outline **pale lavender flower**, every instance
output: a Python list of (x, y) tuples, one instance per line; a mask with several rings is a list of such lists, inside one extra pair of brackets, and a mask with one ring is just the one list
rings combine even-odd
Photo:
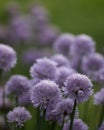
[(32, 63), (35, 63), (38, 58), (49, 57), (51, 55), (50, 52), (49, 52), (46, 50), (37, 50), (35, 49), (31, 48), (28, 50), (23, 52), (22, 56), (21, 57), (21, 61), (23, 65), (29, 65), (29, 66), (34, 64)]
[(15, 50), (11, 47), (7, 45), (1, 44), (0, 45), (0, 69), (1, 69), (5, 71), (7, 71), (14, 67), (16, 63), (17, 59)]
[(65, 34), (61, 34), (56, 40), (54, 44), (54, 47), (56, 51), (63, 54), (64, 55), (68, 55), (70, 51), (72, 44), (74, 44), (74, 40), (75, 40), (74, 36), (71, 34), (67, 33)]
[(56, 81), (58, 85), (59, 83), (59, 87), (63, 87), (64, 85), (64, 83), (67, 77), (72, 74), (75, 73), (75, 70), (69, 67), (70, 68), (66, 67), (62, 66), (64, 67), (61, 67), (57, 68), (57, 80)]
[(83, 102), (88, 100), (88, 99), (92, 94), (92, 86), (93, 86), (91, 81), (87, 76), (80, 74), (76, 73), (71, 75), (67, 78), (67, 79), (65, 83), (66, 89), (66, 91), (70, 98), (71, 98), (77, 101), (77, 103)]
[(94, 96), (94, 104), (99, 105), (104, 105), (104, 88), (101, 89), (101, 90), (97, 92)]
[(43, 80), (41, 81), (32, 88), (30, 97), (33, 105), (35, 106), (33, 107), (38, 107), (42, 109), (48, 109), (46, 108), (50, 105), (56, 105), (56, 103), (60, 101), (62, 97), (60, 96), (62, 96), (59, 87), (58, 89), (58, 85), (52, 81), (48, 80)]
[(49, 45), (53, 44), (56, 39), (58, 36), (59, 31), (57, 27), (56, 29), (56, 27), (51, 25), (46, 25), (48, 26), (45, 26), (41, 28), (40, 29), (37, 33), (37, 37), (36, 38), (39, 44), (44, 45)]
[(24, 107), (15, 107), (12, 112), (11, 110), (7, 115), (8, 122), (12, 123), (16, 123), (17, 126), (22, 127), (26, 121), (29, 121), (27, 120), (31, 119), (31, 115), (29, 111), (25, 109), (27, 108)]
[[(72, 130), (88, 130), (88, 126), (80, 119), (74, 119), (73, 127)], [(64, 130), (69, 130), (70, 122), (70, 121), (66, 123), (65, 122), (63, 129)]]
[(70, 66), (70, 62), (68, 58), (61, 54), (55, 54), (57, 55), (53, 55), (51, 58), (51, 60), (55, 61), (57, 63), (57, 67), (65, 66), (68, 67)]
[(104, 121), (101, 126), (100, 126), (98, 130), (104, 130)]
[(94, 76), (95, 72), (99, 71), (103, 66), (104, 68), (104, 59), (103, 55), (102, 55), (98, 53), (95, 53), (93, 54), (83, 58), (82, 65), (82, 72), (83, 72), (88, 75), (90, 76)]
[(45, 79), (56, 80), (57, 76), (57, 72), (56, 63), (53, 61), (47, 58), (40, 58), (42, 59), (37, 59), (36, 63), (34, 63), (32, 67), (30, 69), (30, 74), (32, 77), (33, 78), (39, 79), (40, 80)]
[(102, 85), (104, 84), (104, 67), (102, 68), (98, 71), (96, 72), (94, 76), (94, 80)]
[(12, 75), (6, 84), (6, 92), (7, 94), (11, 94), (11, 93), (17, 96), (21, 95), (29, 90), (30, 86), (30, 84), (28, 78), (22, 75), (13, 75), (13, 77)]
[(74, 53), (76, 55), (80, 55), (81, 57), (84, 56), (88, 55), (95, 52), (95, 43), (93, 39), (89, 36), (85, 34), (80, 34), (82, 35), (78, 35), (75, 39), (75, 45), (74, 43), (71, 49), (73, 50), (71, 50), (72, 52), (70, 53)]
[(52, 110), (53, 115), (70, 115), (72, 112), (74, 104), (73, 100), (69, 98), (65, 98), (67, 99), (63, 99), (58, 103), (57, 103), (53, 111)]

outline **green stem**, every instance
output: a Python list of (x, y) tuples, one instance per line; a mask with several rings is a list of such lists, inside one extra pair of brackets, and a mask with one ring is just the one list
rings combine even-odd
[(36, 126), (36, 130), (40, 130), (41, 126), (41, 120), (40, 113), (40, 109), (38, 107), (37, 114), (37, 119)]
[(104, 115), (104, 106), (103, 104), (101, 114), (99, 122), (98, 127), (100, 127), (103, 121)]
[(72, 112), (70, 125), (69, 130), (72, 130), (73, 126), (73, 124), (75, 113), (77, 103), (75, 98), (73, 110)]
[(56, 123), (54, 122), (52, 122), (51, 129), (51, 130), (55, 130)]
[(61, 129), (63, 130), (64, 124), (65, 115), (63, 115), (62, 125)]
[(46, 111), (44, 109), (41, 122), (41, 130), (45, 130), (45, 115)]

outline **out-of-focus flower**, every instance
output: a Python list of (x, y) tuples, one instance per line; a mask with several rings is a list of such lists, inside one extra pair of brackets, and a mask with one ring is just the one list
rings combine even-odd
[[(88, 126), (80, 119), (74, 119), (73, 127), (72, 130), (88, 130)], [(63, 129), (64, 130), (69, 130), (70, 122), (70, 121), (66, 123), (65, 122)]]
[(94, 80), (102, 85), (104, 84), (104, 67), (102, 68), (98, 71), (96, 72), (94, 76)]
[(88, 100), (88, 99), (92, 94), (92, 86), (93, 86), (90, 79), (86, 76), (81, 74), (76, 73), (74, 74), (73, 74), (67, 77), (67, 79), (65, 83), (67, 94), (68, 94), (71, 99), (72, 97), (72, 99), (77, 101), (77, 103), (83, 102)]
[(34, 49), (30, 49), (28, 50), (23, 52), (21, 59), (22, 64), (25, 65), (29, 65), (29, 66), (34, 64), (32, 63), (35, 63), (38, 58), (49, 57), (51, 55), (50, 52), (49, 52), (46, 50), (38, 50)]
[(82, 71), (86, 74), (90, 76), (94, 76), (95, 72), (99, 71), (103, 66), (104, 68), (104, 58), (101, 54), (97, 53), (95, 53), (93, 54), (83, 58), (82, 65)]
[(84, 34), (80, 34), (82, 35), (78, 35), (75, 39), (75, 45), (74, 43), (71, 49), (73, 49), (71, 51), (73, 52), (70, 52), (75, 54), (73, 55), (80, 55), (82, 57), (83, 56), (90, 55), (90, 54), (95, 52), (95, 43), (93, 39), (89, 36)]
[(57, 63), (57, 67), (65, 66), (68, 67), (70, 66), (70, 62), (69, 59), (66, 59), (68, 58), (61, 54), (55, 54), (57, 55), (53, 55), (51, 58), (51, 60), (55, 61)]
[(99, 105), (104, 105), (104, 88), (101, 89), (101, 90), (94, 95), (94, 104)]
[(57, 72), (56, 63), (53, 61), (47, 58), (40, 58), (42, 59), (37, 59), (35, 64), (33, 64), (33, 65), (30, 69), (30, 73), (33, 79), (34, 78), (41, 80), (45, 79), (56, 80), (57, 76)]
[(26, 107), (15, 107), (12, 112), (11, 110), (7, 115), (8, 122), (12, 123), (16, 123), (17, 126), (22, 127), (23, 125), (27, 120), (31, 119), (31, 115), (29, 111), (24, 108)]
[(56, 51), (63, 54), (64, 55), (68, 55), (72, 46), (72, 44), (74, 44), (75, 37), (71, 34), (65, 33), (67, 34), (63, 34), (59, 36), (56, 40), (54, 44), (54, 47)]
[(0, 45), (0, 69), (6, 71), (7, 71), (14, 67), (16, 63), (17, 59), (15, 50), (11, 47), (7, 45), (1, 44)]
[(41, 81), (32, 88), (30, 97), (32, 102), (34, 106), (34, 107), (38, 107), (42, 109), (48, 109), (46, 108), (50, 105), (56, 105), (56, 103), (60, 101), (62, 97), (60, 89), (59, 89), (57, 84), (52, 81), (48, 80), (43, 80)]
[(24, 76), (20, 75), (13, 75), (13, 77), (12, 75), (6, 84), (6, 92), (7, 94), (11, 94), (11, 93), (17, 96), (21, 95), (29, 90), (30, 86), (30, 84), (28, 78)]
[(101, 126), (100, 126), (98, 130), (104, 130), (104, 121)]
[(49, 25), (42, 27), (37, 33), (37, 37), (36, 38), (39, 44), (44, 45), (52, 45), (58, 36), (59, 31), (57, 27), (56, 29), (56, 27), (51, 25)]
[(64, 99), (58, 103), (56, 105), (53, 111), (52, 110), (53, 115), (70, 115), (72, 112), (74, 104), (73, 100), (69, 98), (65, 98), (67, 99)]
[(64, 86), (64, 82), (65, 82), (67, 77), (72, 74), (75, 73), (74, 69), (66, 67), (59, 67), (57, 70), (57, 80), (56, 81), (58, 85), (59, 83), (59, 87), (63, 87)]

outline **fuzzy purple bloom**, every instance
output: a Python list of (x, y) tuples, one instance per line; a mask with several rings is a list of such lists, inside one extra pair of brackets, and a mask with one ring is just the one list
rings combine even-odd
[(101, 90), (97, 92), (94, 96), (94, 104), (99, 105), (104, 105), (104, 88), (101, 89)]
[(85, 56), (82, 62), (82, 71), (86, 74), (90, 76), (94, 76), (95, 72), (99, 71), (103, 66), (104, 68), (104, 59), (103, 55), (102, 55), (98, 53), (95, 53), (93, 54), (86, 57)]
[(58, 89), (58, 85), (52, 81), (48, 80), (43, 80), (41, 81), (33, 87), (31, 91), (31, 95), (30, 97), (32, 102), (34, 106), (34, 107), (38, 107), (42, 109), (45, 109), (50, 105), (48, 104), (52, 105), (56, 105), (56, 103), (60, 101), (62, 97), (60, 96), (62, 96), (59, 87)]
[(63, 54), (64, 55), (68, 55), (70, 51), (72, 44), (74, 44), (74, 40), (75, 40), (74, 36), (71, 34), (65, 33), (67, 34), (63, 34), (59, 36), (56, 40), (54, 44), (54, 47), (56, 51)]
[(36, 50), (32, 48), (28, 50), (23, 52), (21, 59), (22, 64), (25, 65), (29, 65), (29, 66), (34, 64), (32, 63), (35, 63), (38, 58), (49, 57), (51, 55), (50, 52), (49, 52), (46, 50)]
[[(74, 119), (73, 129), (71, 130), (88, 130), (88, 126), (80, 119)], [(70, 121), (65, 124), (64, 125), (63, 130), (69, 130), (70, 122)]]
[(70, 66), (70, 63), (68, 59), (66, 59), (68, 58), (61, 54), (55, 54), (57, 55), (53, 55), (51, 58), (51, 60), (55, 61), (57, 63), (57, 67), (65, 66), (68, 67)]
[(8, 122), (12, 123), (16, 123), (17, 126), (22, 127), (23, 125), (27, 120), (31, 119), (31, 115), (29, 111), (24, 108), (26, 107), (15, 107), (12, 112), (11, 110), (7, 115)]
[(65, 98), (67, 99), (63, 99), (58, 103), (57, 103), (53, 111), (51, 112), (55, 115), (70, 115), (72, 112), (74, 104), (73, 100), (69, 98)]
[(28, 78), (24, 76), (20, 75), (13, 75), (13, 77), (12, 75), (6, 84), (6, 92), (7, 94), (11, 94), (11, 93), (17, 96), (21, 95), (29, 90), (30, 86), (30, 84)]
[(77, 103), (80, 103), (88, 100), (88, 99), (92, 94), (92, 86), (93, 86), (90, 79), (86, 76), (81, 74), (76, 73), (71, 75), (70, 75), (67, 79), (65, 83), (66, 89), (66, 91), (70, 98), (72, 98), (72, 99), (77, 101)]
[(45, 79), (56, 80), (57, 76), (57, 72), (56, 63), (53, 61), (47, 58), (40, 58), (42, 59), (37, 59), (37, 62), (34, 64), (33, 65), (30, 69), (30, 74), (32, 78), (35, 78), (41, 80)]
[(95, 52), (95, 43), (93, 39), (89, 36), (84, 34), (80, 34), (82, 35), (78, 35), (75, 39), (75, 44), (73, 44), (72, 48), (71, 52), (72, 50), (72, 53), (74, 53), (81, 56), (81, 57), (84, 56), (88, 55)]
[(8, 71), (9, 70), (15, 66), (17, 60), (16, 55), (16, 54), (15, 50), (11, 47), (7, 45), (1, 44), (0, 45), (0, 69), (5, 70), (3, 71)]
[(59, 87), (63, 87), (64, 85), (64, 83), (67, 77), (72, 74), (76, 72), (71, 68), (65, 67), (59, 67), (57, 70), (57, 80), (56, 81), (58, 85), (59, 83)]
[(104, 122), (103, 122), (99, 129), (97, 130), (104, 130)]
[(98, 71), (96, 72), (94, 76), (94, 80), (102, 85), (104, 84), (104, 67), (102, 68)]

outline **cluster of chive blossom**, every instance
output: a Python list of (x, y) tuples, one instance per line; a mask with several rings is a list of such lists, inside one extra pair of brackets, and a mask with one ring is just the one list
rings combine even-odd
[[(8, 107), (7, 111), (7, 122), (16, 124), (16, 127), (23, 127), (24, 123), (29, 120), (34, 120), (29, 112), (26, 108), (30, 106), (40, 111), (39, 116), (41, 118), (45, 116), (45, 121), (51, 122), (49, 124), (55, 123), (60, 126), (64, 130), (69, 130), (71, 125), (72, 117), (74, 117), (72, 130), (88, 130), (87, 122), (83, 123), (85, 122), (80, 118), (80, 111), (78, 107), (81, 103), (88, 101), (91, 96), (93, 96), (94, 105), (99, 105), (104, 106), (104, 90), (103, 86), (104, 80), (104, 56), (96, 51), (95, 45), (95, 41), (89, 36), (85, 34), (81, 34), (76, 36), (70, 33), (59, 34), (59, 30), (54, 26), (50, 23), (49, 14), (47, 10), (39, 4), (32, 6), (29, 16), (22, 16), (20, 13), (19, 8), (15, 5), (10, 6), (7, 11), (9, 15), (10, 19), (8, 27), (6, 31), (7, 34), (0, 36), (0, 39), (4, 41), (8, 41), (8, 44), (12, 45), (15, 47), (22, 45), (28, 46), (29, 45), (24, 43), (32, 43), (33, 48), (22, 52), (22, 60), (24, 68), (29, 64), (30, 70), (27, 71), (31, 74), (29, 79), (26, 75), (18, 74), (13, 74), (9, 77), (4, 86), (3, 90), (0, 88), (0, 110)], [(10, 45), (0, 44), (0, 73), (5, 72), (5, 73), (15, 67), (17, 61), (16, 52)], [(94, 93), (93, 88), (93, 84), (92, 81), (99, 83), (99, 92)], [(99, 130), (104, 130), (103, 119), (99, 126)], [(73, 115), (74, 106), (76, 102), (75, 115)], [(40, 50), (40, 48), (44, 48), (44, 50)], [(15, 10), (12, 13), (11, 9)], [(11, 127), (7, 129), (12, 129)], [(42, 124), (42, 122), (39, 123)]]

